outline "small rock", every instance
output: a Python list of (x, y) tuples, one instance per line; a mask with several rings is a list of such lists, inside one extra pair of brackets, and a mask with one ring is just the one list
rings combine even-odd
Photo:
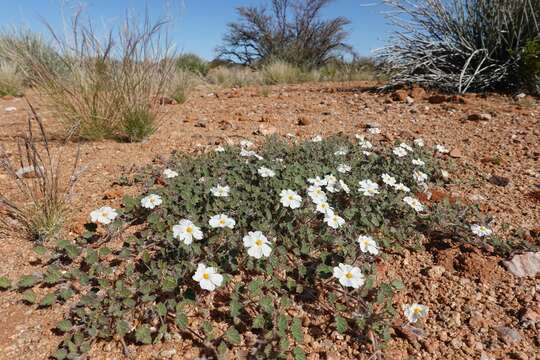
[(525, 93), (521, 93), (515, 96), (517, 100), (518, 99), (525, 98), (526, 96), (526, 94)]
[(497, 333), (498, 333), (501, 338), (505, 343), (510, 344), (521, 341), (521, 336), (518, 331), (512, 328), (504, 326), (501, 326), (496, 328)]
[(533, 277), (540, 272), (540, 251), (538, 252), (529, 252), (519, 255), (513, 256), (511, 260), (507, 261), (503, 261), (503, 265), (514, 275), (518, 277), (524, 277), (529, 276)]
[(263, 136), (269, 136), (277, 133), (277, 128), (271, 125), (265, 123), (261, 123), (256, 131), (256, 134), (259, 134)]
[(536, 324), (540, 323), (540, 314), (537, 312), (531, 309), (527, 309), (523, 315), (522, 317), (522, 321), (526, 323), (529, 323)]
[(6, 107), (5, 110), (5, 112), (13, 112), (17, 110), (15, 107)]
[(395, 90), (390, 96), (390, 98), (394, 101), (398, 102), (402, 102), (405, 101), (408, 95), (407, 91), (405, 90)]
[(412, 97), (408, 96), (405, 98), (405, 102), (410, 105), (412, 105), (414, 103), (414, 99)]
[(297, 125), (303, 126), (307, 126), (311, 124), (312, 123), (311, 119), (310, 119), (305, 116), (300, 116), (297, 121)]
[(162, 350), (159, 354), (162, 358), (169, 359), (173, 357), (177, 352), (176, 349), (171, 349), (167, 350)]
[(443, 95), (437, 94), (439, 95), (433, 95), (429, 97), (427, 99), (429, 103), (434, 104), (439, 104), (443, 103), (447, 101), (447, 97)]
[(457, 148), (455, 148), (450, 151), (449, 155), (454, 158), (461, 158), (462, 156), (461, 151)]
[(493, 118), (492, 117), (490, 114), (486, 113), (474, 113), (468, 115), (467, 120), (472, 121), (489, 121)]
[(422, 99), (426, 96), (426, 92), (423, 88), (419, 87), (413, 87), (410, 92), (410, 96), (414, 99), (418, 100)]
[(365, 128), (368, 129), (379, 128), (382, 126), (379, 123), (375, 122), (368, 122), (365, 124)]
[(428, 271), (428, 275), (432, 278), (440, 278), (443, 274), (445, 272), (445, 268), (442, 266), (432, 266)]
[(27, 166), (25, 167), (19, 168), (16, 172), (16, 176), (19, 178), (35, 178), (39, 176), (44, 172), (44, 169), (41, 167)]
[(160, 105), (175, 105), (179, 103), (175, 100), (171, 98), (164, 96), (162, 96), (158, 98), (157, 101)]
[(197, 127), (206, 128), (208, 124), (208, 120), (205, 118), (198, 118), (194, 126)]
[(506, 177), (495, 175), (493, 175), (487, 180), (491, 183), (497, 186), (499, 186), (504, 187), (508, 185), (510, 181), (510, 179)]

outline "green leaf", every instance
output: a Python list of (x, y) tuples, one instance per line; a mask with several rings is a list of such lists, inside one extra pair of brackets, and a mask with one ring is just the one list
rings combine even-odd
[(336, 330), (341, 334), (347, 331), (348, 327), (347, 320), (344, 318), (339, 316), (335, 316), (335, 320)]
[(53, 356), (54, 359), (58, 360), (62, 360), (66, 359), (67, 355), (68, 355), (67, 350), (62, 348), (55, 351), (52, 356)]
[(252, 328), (257, 329), (261, 329), (264, 327), (265, 321), (264, 317), (262, 314), (258, 314), (254, 319), (253, 317)]
[(264, 311), (268, 313), (272, 313), (274, 309), (273, 301), (271, 297), (267, 296), (264, 297), (260, 299), (260, 305), (263, 310)]
[(240, 344), (241, 340), (241, 336), (237, 329), (233, 327), (229, 327), (225, 334), (225, 339), (230, 343), (234, 345), (236, 345)]
[(291, 331), (292, 335), (296, 342), (301, 343), (303, 340), (303, 336), (302, 325), (300, 319), (296, 318), (294, 318), (291, 325)]
[(400, 290), (404, 288), (404, 285), (401, 279), (396, 279), (392, 281), (391, 284), (396, 290)]
[(45, 255), (47, 251), (47, 248), (43, 246), (40, 245), (35, 247), (34, 246), (33, 250), (35, 253), (41, 256)]
[(150, 328), (146, 325), (141, 325), (143, 326), (138, 327), (135, 332), (136, 340), (137, 341), (143, 344), (151, 344), (152, 340)]
[(261, 279), (254, 279), (256, 280), (252, 280), (248, 285), (248, 289), (252, 296), (256, 296), (260, 295), (261, 291), (261, 286), (262, 288), (263, 283)]
[(74, 294), (74, 293), (71, 289), (67, 288), (69, 289), (63, 289), (59, 291), (59, 295), (63, 300), (67, 300), (73, 296)]
[(288, 327), (288, 316), (281, 314), (280, 313), (277, 320), (278, 332), (280, 335), (281, 336), (285, 336), (285, 333)]
[(88, 265), (92, 265), (96, 263), (99, 259), (97, 251), (93, 249), (88, 249), (86, 254), (85, 261)]
[(72, 325), (71, 321), (67, 320), (62, 320), (57, 324), (56, 328), (62, 332), (66, 333), (67, 332), (71, 329), (73, 325)]
[(33, 275), (23, 275), (19, 280), (18, 285), (17, 283), (18, 288), (26, 288), (31, 287), (36, 284), (39, 280), (39, 278)]
[(280, 350), (283, 351), (283, 352), (288, 350), (290, 346), (290, 342), (286, 336), (284, 336), (280, 338), (279, 345)]
[(43, 298), (40, 303), (40, 306), (50, 306), (54, 304), (56, 302), (57, 296), (55, 293), (50, 293), (43, 297)]
[(116, 323), (116, 334), (117, 334), (121, 337), (123, 337), (130, 332), (130, 327), (128, 322), (124, 320), (121, 320)]
[(237, 298), (232, 298), (229, 304), (229, 308), (231, 317), (235, 318), (239, 316), (240, 314), (241, 308), (242, 308), (240, 303)]
[(36, 294), (31, 290), (26, 290), (22, 295), (23, 300), (31, 304), (34, 304), (36, 301)]
[(299, 347), (295, 347), (293, 350), (294, 359), (297, 360), (306, 360), (306, 357), (304, 351)]
[(6, 290), (10, 288), (11, 288), (11, 279), (10, 281), (7, 277), (1, 276), (0, 279), (0, 290)]
[(203, 331), (208, 339), (210, 340), (214, 337), (212, 335), (213, 329), (213, 328), (212, 324), (208, 321), (204, 321), (202, 326), (203, 330)]
[(177, 286), (177, 283), (175, 278), (171, 276), (166, 276), (163, 280), (162, 286), (162, 290), (165, 292), (171, 292), (175, 290)]
[(182, 311), (177, 309), (175, 322), (180, 328), (184, 329), (187, 328), (188, 324), (188, 320), (187, 315)]

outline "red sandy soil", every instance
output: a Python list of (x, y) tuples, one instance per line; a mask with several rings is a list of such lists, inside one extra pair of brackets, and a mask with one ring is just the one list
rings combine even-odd
[[(388, 95), (368, 91), (369, 83), (320, 83), (271, 87), (267, 97), (256, 87), (237, 89), (197, 89), (185, 104), (165, 106), (166, 115), (158, 131), (145, 142), (132, 144), (109, 141), (81, 143), (81, 163), (86, 169), (76, 187), (73, 202), (73, 220), (69, 228), (72, 236), (80, 231), (91, 210), (106, 204), (118, 205), (123, 195), (137, 190), (114, 184), (120, 175), (132, 174), (144, 165), (163, 162), (172, 151), (195, 153), (204, 152), (219, 144), (236, 143), (245, 138), (262, 143), (265, 134), (294, 134), (301, 138), (339, 133), (350, 135), (365, 133), (366, 124), (378, 123), (382, 131), (380, 135), (365, 135), (383, 143), (422, 137), (428, 146), (443, 144), (449, 149), (454, 164), (449, 170), (452, 184), (440, 192), (445, 196), (458, 196), (479, 204), (482, 210), (495, 216), (493, 226), (496, 230), (506, 223), (515, 228), (524, 228), (524, 238), (532, 241), (540, 223), (539, 199), (540, 183), (540, 109), (538, 100), (530, 98), (516, 100), (509, 96), (490, 94), (428, 100), (429, 95), (417, 88), (408, 100), (401, 94)], [(380, 265), (386, 276), (403, 278), (407, 289), (396, 297), (397, 305), (419, 301), (431, 307), (422, 338), (410, 333), (396, 321), (396, 333), (383, 353), (383, 359), (540, 359), (540, 286), (537, 278), (517, 278), (501, 266), (501, 258), (487, 255), (471, 247), (450, 247), (415, 253), (387, 254)], [(51, 331), (70, 304), (52, 309), (40, 309), (22, 304), (18, 293), (0, 293), (0, 359), (46, 359), (62, 339)], [(39, 270), (43, 264), (36, 264), (31, 242), (8, 236), (0, 244), (0, 274), (12, 278)], [(0, 99), (0, 142), (12, 155), (16, 152), (15, 139), (25, 132), (26, 108), (24, 99)], [(132, 359), (194, 359), (201, 355), (191, 340), (178, 337), (162, 344), (140, 347), (130, 346)], [(333, 333), (320, 340), (306, 333), (305, 349), (309, 359), (362, 359), (367, 357), (358, 353), (341, 351), (345, 336)], [(98, 343), (92, 350), (89, 359), (122, 359), (121, 347), (113, 343)], [(42, 104), (39, 111), (56, 147), (61, 133), (60, 126)], [(65, 163), (74, 157), (77, 145), (72, 142), (62, 149)], [(14, 188), (7, 177), (0, 175), (1, 193), (13, 193)], [(510, 181), (504, 187), (488, 181), (494, 174)], [(471, 114), (490, 114), (482, 120), (469, 120)], [(18, 108), (13, 112), (3, 112), (9, 106)], [(243, 358), (239, 352), (232, 358)]]

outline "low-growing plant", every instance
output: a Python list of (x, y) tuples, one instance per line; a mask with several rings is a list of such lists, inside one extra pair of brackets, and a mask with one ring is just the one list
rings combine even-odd
[(189, 54), (182, 54), (178, 56), (175, 60), (175, 64), (178, 69), (191, 72), (195, 74), (205, 76), (209, 70), (209, 66), (208, 62), (203, 59), (195, 54), (187, 53)]
[[(0, 167), (17, 184), (18, 196), (8, 196), (4, 193), (0, 193), (0, 229), (1, 233), (22, 234), (30, 240), (42, 243), (48, 240), (55, 240), (62, 233), (63, 227), (69, 215), (69, 205), (73, 187), (78, 178), (78, 165), (79, 157), (77, 152), (71, 168), (67, 168), (62, 156), (62, 150), (55, 151), (51, 147), (42, 122), (33, 107), (29, 104), (31, 114), (28, 119), (28, 129), (26, 135), (18, 143), (19, 152), (17, 162), (10, 161), (10, 157), (4, 149), (0, 148)], [(36, 124), (40, 139), (33, 136)]]
[(262, 74), (263, 82), (270, 85), (277, 84), (287, 84), (296, 83), (300, 81), (301, 71), (300, 69), (284, 61), (278, 60), (274, 60), (264, 65), (261, 70)]
[(192, 72), (185, 70), (178, 70), (173, 73), (172, 77), (167, 84), (168, 89), (168, 93), (170, 97), (179, 103), (182, 103), (186, 101), (190, 93), (197, 84), (201, 82), (201, 80), (198, 75)]
[(217, 66), (217, 67), (210, 69), (206, 77), (207, 81), (211, 84), (224, 86), (227, 87), (240, 87), (258, 84), (262, 84), (262, 77), (260, 72), (254, 70), (246, 67), (232, 66), (234, 67), (226, 66)]
[[(117, 340), (126, 349), (129, 342), (149, 344), (169, 339), (174, 332), (193, 338), (206, 356), (218, 358), (237, 347), (244, 347), (253, 358), (284, 358), (305, 359), (306, 334), (308, 325), (317, 340), (347, 333), (346, 346), (365, 354), (376, 355), (389, 338), (392, 320), (396, 313), (392, 294), (404, 286), (399, 279), (388, 279), (386, 274), (378, 272), (376, 262), (387, 250), (424, 244), (441, 234), (452, 240), (481, 243), (492, 234), (490, 229), (462, 211), (451, 217), (445, 215), (450, 203), (421, 203), (415, 196), (429, 189), (431, 183), (444, 181), (439, 160), (430, 149), (400, 144), (391, 149), (373, 145), (364, 138), (355, 143), (343, 137), (294, 144), (272, 139), (257, 150), (251, 149), (251, 143), (244, 141), (240, 147), (218, 147), (215, 151), (195, 157), (176, 154), (164, 169), (152, 167), (135, 178), (146, 189), (141, 197), (125, 197), (121, 211), (104, 206), (92, 212), (84, 233), (72, 242), (63, 240), (47, 252), (49, 266), (42, 275), (23, 276), (14, 287), (22, 292), (25, 301), (46, 306), (77, 296), (76, 304), (56, 328), (66, 336), (53, 356), (58, 359), (72, 358), (90, 350), (92, 344), (100, 340)], [(412, 304), (405, 313), (410, 322), (428, 313), (425, 306)], [(62, 283), (39, 300), (31, 288), (42, 282), (51, 287)], [(10, 287), (8, 279), (0, 279), (2, 288)]]

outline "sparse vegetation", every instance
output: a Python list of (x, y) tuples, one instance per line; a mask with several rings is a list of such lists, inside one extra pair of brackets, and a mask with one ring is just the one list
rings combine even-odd
[[(17, 196), (8, 197), (4, 192), (0, 192), (0, 232), (12, 234), (23, 235), (27, 238), (38, 243), (42, 243), (52, 240), (57, 240), (69, 215), (69, 206), (71, 193), (79, 174), (78, 163), (79, 157), (76, 155), (70, 167), (64, 160), (61, 149), (54, 153), (51, 147), (42, 122), (30, 104), (31, 114), (28, 119), (28, 129), (24, 138), (19, 142), (17, 163), (10, 161), (10, 157), (3, 148), (0, 148), (0, 169), (8, 175), (16, 183), (18, 191)], [(36, 126), (39, 138), (35, 138)]]
[(397, 11), (392, 12), (391, 20), (398, 28), (389, 45), (379, 54), (387, 64), (391, 80), (390, 85), (398, 85), (415, 83), (434, 88), (455, 92), (494, 90), (504, 91), (537, 88), (538, 84), (538, 77), (534, 70), (538, 65), (538, 52), (534, 49), (539, 40), (540, 26), (540, 2), (536, 0), (453, 0), (449, 1), (431, 0), (415, 3), (399, 0), (389, 0), (385, 2)]
[(16, 66), (12, 63), (5, 61), (0, 61), (0, 97), (8, 95), (13, 96), (18, 96), (22, 94), (23, 90), (23, 79), (18, 71)]

